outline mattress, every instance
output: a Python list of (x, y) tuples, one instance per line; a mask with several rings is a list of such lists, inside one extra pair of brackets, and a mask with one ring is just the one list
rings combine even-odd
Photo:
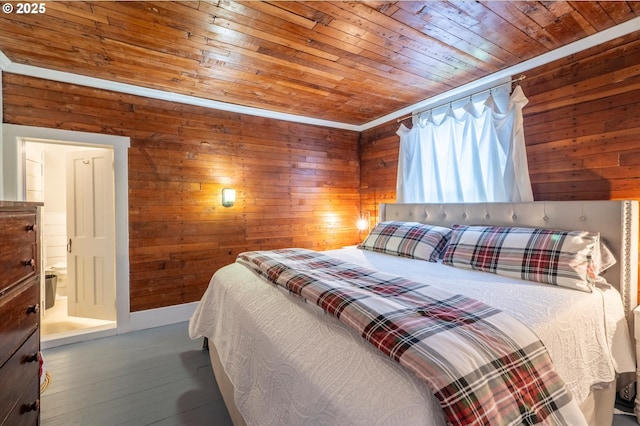
[[(214, 341), (222, 364), (234, 387), (235, 403), (247, 424), (435, 424), (445, 424), (444, 417), (435, 398), (425, 384), (332, 317), (264, 281), (241, 264), (231, 264), (216, 273), (190, 322), (191, 338), (206, 336)], [(479, 272), (461, 270), (437, 263), (419, 261), (351, 248), (325, 252), (346, 261), (381, 270), (433, 285), (480, 300), (506, 312), (530, 326), (547, 348), (557, 370), (578, 403), (583, 404), (592, 389), (607, 386), (619, 373), (636, 371), (633, 351), (620, 295), (615, 289), (605, 286), (588, 293)]]

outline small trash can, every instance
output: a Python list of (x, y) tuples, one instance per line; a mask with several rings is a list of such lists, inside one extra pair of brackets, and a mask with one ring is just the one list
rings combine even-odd
[(57, 275), (53, 274), (45, 274), (45, 309), (48, 309), (54, 306), (55, 302), (57, 282)]

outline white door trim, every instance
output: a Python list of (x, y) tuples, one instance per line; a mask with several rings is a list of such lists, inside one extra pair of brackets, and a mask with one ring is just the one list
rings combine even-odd
[(116, 280), (117, 334), (124, 333), (130, 330), (130, 311), (129, 252), (128, 193), (128, 150), (130, 146), (130, 138), (126, 137), (39, 127), (3, 124), (2, 153), (3, 169), (1, 182), (4, 188), (4, 198), (8, 200), (24, 200), (24, 172), (22, 168), (22, 148), (24, 139), (53, 142), (76, 143), (82, 145), (112, 148), (114, 153), (115, 216), (116, 237), (115, 241), (116, 259)]

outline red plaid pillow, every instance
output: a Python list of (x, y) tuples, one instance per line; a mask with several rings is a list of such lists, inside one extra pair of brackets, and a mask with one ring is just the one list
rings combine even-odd
[(597, 280), (593, 260), (599, 246), (599, 234), (582, 231), (564, 231), (534, 228), (486, 226), (471, 226), (453, 225), (451, 240), (444, 254), (443, 263), (456, 267), (483, 271), (533, 281), (551, 284), (591, 292), (594, 284)]
[(431, 261), (435, 262), (443, 251), (448, 241), (451, 229), (444, 227), (423, 224), (416, 222), (409, 222), (391, 221), (378, 223), (365, 240), (358, 248), (404, 257)]

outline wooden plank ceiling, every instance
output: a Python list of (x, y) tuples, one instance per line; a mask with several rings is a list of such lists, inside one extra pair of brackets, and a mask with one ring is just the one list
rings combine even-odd
[(41, 14), (4, 13), (0, 15), (0, 50), (14, 63), (31, 65), (229, 103), (356, 125), (365, 123), (454, 88), (640, 16), (640, 1), (428, 1), (314, 2), (310, 1), (260, 2), (238, 2), (222, 0), (210, 2), (46, 2), (46, 12)]

